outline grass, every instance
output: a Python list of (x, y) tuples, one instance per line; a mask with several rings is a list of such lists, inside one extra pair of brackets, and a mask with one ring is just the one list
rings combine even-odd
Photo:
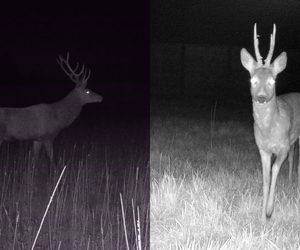
[(150, 173), (151, 235), (150, 233), (151, 249), (295, 249), (299, 249), (300, 242), (299, 235), (300, 228), (299, 205), (299, 198), (297, 188), (297, 179), (295, 176), (291, 187), (288, 183), (288, 172), (287, 164), (283, 164), (278, 178), (275, 201), (275, 211), (270, 221), (264, 227), (260, 221), (262, 205), (262, 175), (260, 157), (254, 140), (251, 107), (221, 105), (217, 103), (208, 103), (200, 99), (196, 100), (170, 102), (166, 104), (152, 105), (151, 116)]
[[(58, 160), (56, 166), (50, 169), (48, 160), (44, 151), (37, 167), (33, 164), (31, 144), (26, 142), (5, 143), (0, 151), (1, 158), (0, 195), (0, 249), (57, 249), (65, 250), (74, 249), (106, 249), (149, 249), (149, 196), (147, 192), (149, 188), (149, 141), (147, 144), (147, 126), (141, 126), (141, 122), (136, 120), (130, 124), (127, 119), (121, 123), (112, 119), (110, 124), (103, 123), (103, 127), (88, 128), (85, 134), (79, 132), (83, 130), (78, 124), (62, 132), (56, 140), (54, 153)], [(50, 204), (50, 198), (64, 166), (67, 167)], [(33, 242), (41, 225), (41, 229), (34, 248)], [(45, 222), (41, 224), (42, 217), (45, 216)], [(45, 213), (47, 205), (50, 209)]]

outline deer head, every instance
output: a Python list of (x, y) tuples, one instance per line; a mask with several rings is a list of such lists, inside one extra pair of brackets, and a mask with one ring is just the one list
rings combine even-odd
[(77, 63), (76, 67), (74, 70), (70, 67), (69, 62), (69, 52), (66, 59), (64, 59), (61, 55), (57, 61), (63, 70), (69, 77), (72, 81), (76, 83), (74, 91), (79, 95), (81, 102), (82, 106), (83, 105), (87, 103), (100, 102), (104, 99), (99, 95), (86, 88), (91, 71), (86, 69), (83, 64), (81, 70), (77, 71), (78, 70), (79, 64)]
[(258, 46), (258, 37), (257, 33), (256, 24), (254, 26), (254, 41), (255, 53), (257, 61), (256, 62), (244, 47), (241, 51), (241, 62), (244, 67), (249, 71), (251, 79), (251, 92), (253, 100), (258, 104), (263, 105), (269, 102), (272, 98), (276, 96), (275, 89), (275, 81), (278, 74), (285, 69), (287, 61), (287, 56), (285, 52), (283, 52), (276, 58), (272, 64), (271, 63), (272, 56), (274, 51), (275, 43), (276, 26), (274, 23), (273, 30), (273, 34), (271, 34), (270, 43), (270, 47), (268, 55), (264, 62), (262, 61), (263, 59), (260, 54)]

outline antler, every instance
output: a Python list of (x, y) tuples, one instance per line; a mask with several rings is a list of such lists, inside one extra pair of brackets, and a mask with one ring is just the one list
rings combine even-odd
[(76, 73), (79, 65), (77, 62), (76, 68), (74, 70), (70, 67), (69, 62), (69, 53), (67, 53), (67, 58), (65, 59), (60, 55), (58, 60), (57, 61), (63, 70), (69, 77), (72, 81), (76, 83), (76, 86), (85, 86), (90, 76), (91, 70), (86, 70), (83, 64), (81, 71), (78, 73)]
[(257, 31), (256, 23), (255, 22), (254, 29), (254, 41), (255, 53), (257, 61), (257, 67), (261, 67), (263, 65), (262, 60), (262, 58), (259, 51), (258, 44), (259, 46)]
[(270, 64), (274, 50), (275, 44), (276, 27), (276, 26), (277, 25), (273, 24), (273, 34), (270, 35), (270, 47), (268, 55), (265, 61), (265, 66), (267, 66), (267, 68)]
[(264, 66), (265, 67), (269, 67), (270, 65), (270, 64), (274, 50), (275, 44), (276, 26), (274, 23), (273, 27), (273, 34), (271, 34), (270, 39), (270, 47), (267, 58), (264, 60), (264, 64), (263, 65), (262, 59), (263, 59), (260, 54), (258, 46), (259, 42), (258, 43), (258, 38), (256, 24), (255, 22), (254, 29), (254, 41), (255, 53), (257, 60), (257, 66), (255, 67), (260, 67)]

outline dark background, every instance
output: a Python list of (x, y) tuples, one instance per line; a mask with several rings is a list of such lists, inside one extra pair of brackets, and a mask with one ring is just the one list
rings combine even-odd
[[(216, 0), (204, 0), (200, 1), (192, 0), (185, 1), (181, 0), (151, 0), (151, 11), (150, 40), (152, 45), (162, 44), (169, 45), (175, 44), (184, 45), (193, 45), (201, 47), (210, 46), (231, 46), (236, 49), (231, 51), (231, 62), (238, 66), (211, 84), (210, 97), (212, 101), (223, 99), (234, 99), (243, 104), (246, 98), (250, 98), (249, 73), (241, 65), (239, 56), (240, 50), (245, 47), (254, 58), (253, 31), (254, 23), (257, 23), (259, 38), (259, 46), (261, 54), (265, 59), (269, 50), (270, 38), (274, 22), (277, 26), (276, 41), (272, 62), (281, 52), (286, 51), (288, 59), (287, 67), (283, 72), (279, 74), (277, 81), (277, 94), (295, 91), (300, 91), (300, 55), (299, 51), (300, 43), (300, 1), (296, 0), (262, 0), (226, 0), (222, 1)], [(193, 91), (194, 95), (204, 96), (201, 90), (201, 80), (198, 91)], [(155, 68), (155, 61), (151, 59), (151, 67)], [(184, 88), (189, 88), (189, 82), (185, 82)], [(182, 92), (175, 96), (178, 98), (182, 97)], [(201, 64), (199, 64), (199, 72), (201, 72)], [(151, 88), (156, 84), (151, 82)], [(154, 98), (158, 91), (151, 96)], [(185, 72), (189, 71), (186, 65)], [(208, 91), (205, 92), (206, 98)], [(167, 94), (168, 90), (163, 93)]]
[[(146, 163), (139, 166), (147, 171), (147, 163), (149, 159), (149, 114), (150, 110), (149, 77), (149, 3), (138, 1), (47, 1), (8, 1), (0, 4), (0, 107), (25, 107), (42, 103), (51, 103), (61, 100), (76, 86), (63, 71), (56, 60), (61, 54), (65, 59), (68, 51), (70, 55), (70, 65), (75, 68), (77, 62), (92, 71), (86, 87), (103, 97), (103, 102), (86, 105), (77, 119), (67, 128), (61, 131), (54, 141), (54, 157), (56, 161), (72, 159), (69, 155), (73, 154), (75, 149), (81, 152), (93, 151), (96, 159), (105, 160), (104, 153), (107, 158), (117, 159), (127, 152), (122, 160), (142, 157)], [(20, 154), (23, 143), (16, 141), (3, 143), (0, 149), (0, 155), (9, 148), (9, 158), (13, 160), (15, 154)], [(110, 168), (125, 169), (131, 165), (125, 164), (120, 165), (116, 164)], [(73, 158), (82, 159), (82, 155), (77, 152)], [(130, 150), (138, 150), (140, 152), (132, 154)], [(42, 148), (41, 155), (46, 155)]]
[(105, 97), (101, 108), (127, 111), (128, 107), (147, 112), (149, 103), (149, 7), (140, 1), (49, 1), (14, 1), (1, 3), (0, 14), (0, 106), (13, 107), (21, 107), (44, 102), (49, 103), (59, 100), (72, 90), (74, 85), (60, 68), (56, 61), (59, 55), (65, 56), (69, 51), (71, 64), (74, 68), (78, 62), (91, 69), (91, 75), (88, 86), (91, 90)]
[[(222, 1), (214, 0), (204, 0), (200, 1), (192, 0), (185, 1), (179, 0), (166, 0), (162, 1), (156, 0), (151, 0), (151, 42), (180, 42), (195, 43), (226, 44), (228, 43), (243, 46), (253, 46), (253, 30), (254, 22), (259, 25), (260, 34), (271, 34), (273, 22), (277, 24), (277, 35), (280, 34), (280, 38), (276, 37), (276, 47), (293, 48), (298, 47), (300, 36), (300, 17), (299, 13), (300, 7), (300, 1), (294, 0), (262, 0), (254, 0), (250, 1), (246, 0), (226, 0)], [(268, 41), (270, 36), (262, 36), (261, 39)]]

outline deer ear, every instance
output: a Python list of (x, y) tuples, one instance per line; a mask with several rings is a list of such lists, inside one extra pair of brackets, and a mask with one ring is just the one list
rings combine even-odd
[(272, 65), (273, 74), (276, 76), (278, 74), (285, 69), (287, 62), (287, 56), (286, 52), (282, 52), (274, 61)]
[(253, 58), (248, 52), (245, 48), (243, 48), (240, 53), (241, 58), (241, 62), (244, 67), (250, 72), (250, 74), (252, 73), (256, 65), (256, 61)]

